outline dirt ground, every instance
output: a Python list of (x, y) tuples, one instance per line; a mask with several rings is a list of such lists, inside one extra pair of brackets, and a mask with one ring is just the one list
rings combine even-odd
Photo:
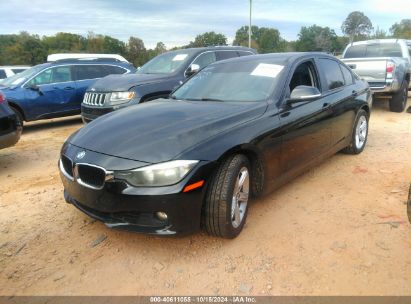
[(338, 154), (270, 195), (252, 203), (246, 226), (241, 235), (233, 240), (214, 238), (202, 233), (183, 238), (160, 238), (108, 229), (102, 223), (94, 221), (64, 201), (57, 166), (60, 147), (69, 134), (82, 126), (79, 117), (27, 124), (21, 140), (15, 147), (0, 151), (0, 295), (231, 295), (236, 294), (269, 295), (411, 295), (411, 226), (407, 220), (405, 203), (411, 179), (411, 113), (390, 113), (385, 102), (376, 102), (371, 119), (368, 145), (362, 155), (354, 156)]

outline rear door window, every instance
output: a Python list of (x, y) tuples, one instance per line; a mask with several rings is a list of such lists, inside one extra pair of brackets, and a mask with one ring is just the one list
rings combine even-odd
[(251, 52), (247, 51), (237, 51), (238, 55), (238, 56), (243, 57), (241, 56), (255, 55)]
[(349, 85), (353, 84), (353, 76), (351, 72), (346, 66), (342, 65), (340, 65), (341, 70), (343, 74), (345, 82), (345, 85)]
[(228, 59), (231, 58), (238, 57), (238, 55), (236, 51), (225, 51), (221, 50), (223, 51), (217, 51), (216, 53), (217, 57), (217, 61), (222, 60)]
[(7, 76), (5, 70), (1, 69), (0, 70), (0, 79), (4, 79), (8, 77)]
[(323, 76), (325, 79), (325, 86), (324, 91), (331, 90), (344, 86), (345, 81), (342, 72), (340, 68), (340, 64), (337, 62), (331, 59), (320, 58), (318, 61), (320, 70), (322, 71)]
[(124, 68), (118, 66), (106, 65), (105, 64), (104, 68), (106, 71), (107, 75), (114, 74), (123, 74), (127, 72), (128, 71)]
[(75, 65), (76, 75), (76, 80), (80, 80), (95, 79), (104, 77), (108, 75), (109, 74), (107, 70), (102, 66), (104, 65), (77, 65), (76, 67)]

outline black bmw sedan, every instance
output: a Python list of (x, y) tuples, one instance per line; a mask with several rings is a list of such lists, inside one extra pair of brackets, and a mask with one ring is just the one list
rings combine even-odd
[(0, 92), (0, 149), (10, 147), (17, 143), (20, 138), (22, 131), (22, 126), (19, 122), (19, 120), (16, 115), (14, 111), (10, 108), (6, 100), (4, 95)]
[(246, 220), (250, 199), (278, 187), (338, 151), (354, 154), (362, 152), (367, 142), (368, 124), (372, 99), (368, 85), (336, 58), (322, 53), (284, 53), (241, 57), (212, 64), (188, 80), (171, 94), (169, 99), (162, 99), (111, 113), (92, 122), (71, 136), (62, 147), (59, 164), (66, 200), (88, 215), (104, 222), (107, 226), (160, 235), (182, 234), (199, 230), (202, 226), (211, 235), (233, 238), (240, 233)]

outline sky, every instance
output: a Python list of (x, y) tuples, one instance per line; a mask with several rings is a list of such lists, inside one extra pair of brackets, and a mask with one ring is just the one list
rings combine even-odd
[[(148, 48), (153, 48), (160, 40), (168, 47), (181, 46), (193, 41), (196, 35), (208, 31), (213, 31), (224, 34), (230, 44), (234, 38), (236, 30), (249, 22), (249, 0), (102, 0), (0, 0), (0, 34), (10, 34), (26, 31), (32, 34), (53, 35), (58, 32), (69, 32), (84, 35), (91, 31), (97, 34), (109, 35), (126, 42), (130, 36), (140, 37)], [(374, 26), (387, 31), (395, 23), (407, 18), (411, 18), (411, 0), (359, 0), (355, 1), (331, 0), (253, 0), (253, 8), (252, 21), (253, 25), (278, 28), (282, 37), (288, 40), (296, 40), (302, 26), (309, 26), (315, 24), (332, 28), (341, 36), (341, 24), (350, 12), (357, 10), (369, 17)]]

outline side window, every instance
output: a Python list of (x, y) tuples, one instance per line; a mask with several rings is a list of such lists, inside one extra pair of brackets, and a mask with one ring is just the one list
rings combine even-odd
[(353, 84), (353, 76), (350, 70), (345, 66), (340, 64), (340, 67), (342, 71), (344, 77), (345, 83), (345, 85), (349, 85)]
[(291, 79), (289, 86), (290, 92), (296, 87), (302, 85), (306, 86), (310, 86), (319, 88), (317, 79), (313, 63), (310, 61), (306, 61), (308, 62), (301, 63), (295, 70)]
[(107, 75), (114, 74), (123, 74), (127, 72), (127, 70), (123, 68), (118, 66), (107, 65), (103, 67), (106, 71)]
[(207, 52), (202, 54), (194, 60), (193, 64), (198, 64), (200, 67), (200, 69), (216, 61), (216, 57), (215, 52)]
[(1, 69), (0, 70), (0, 79), (4, 79), (8, 77), (7, 76), (5, 70)]
[(217, 61), (221, 60), (230, 59), (228, 58), (238, 57), (238, 55), (236, 51), (217, 51)]
[(238, 55), (238, 56), (243, 57), (241, 56), (255, 55), (251, 52), (245, 51), (237, 51)]
[(71, 67), (69, 66), (60, 66), (58, 67), (54, 67), (43, 71), (36, 76), (27, 83), (28, 86), (37, 85), (42, 85), (46, 84), (55, 83), (67, 82), (72, 80), (71, 73)]
[(83, 80), (100, 78), (108, 75), (107, 71), (100, 65), (77, 65), (76, 67), (75, 65), (76, 73), (76, 80)]
[(328, 59), (322, 58), (318, 60), (319, 62), (319, 67), (321, 71), (322, 71), (326, 81), (326, 85), (325, 90), (331, 90), (344, 86), (344, 80), (343, 75), (341, 71), (339, 63), (331, 59)]

